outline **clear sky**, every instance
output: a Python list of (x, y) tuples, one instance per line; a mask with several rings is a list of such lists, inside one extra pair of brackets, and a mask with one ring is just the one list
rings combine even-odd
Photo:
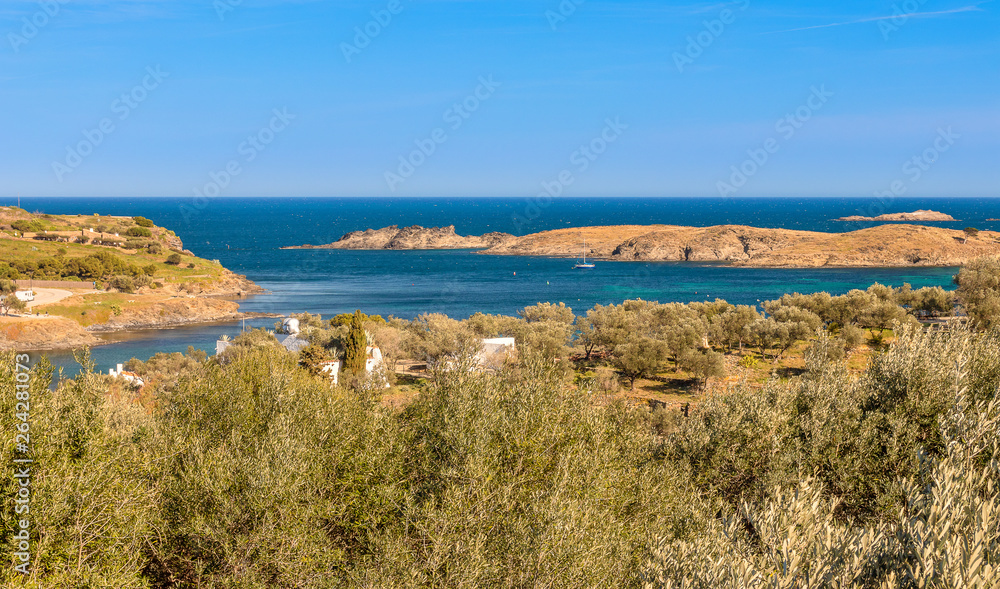
[(363, 1), (245, 0), (2, 0), (0, 9), (0, 196), (190, 196), (196, 191), (227, 196), (530, 196), (545, 191), (571, 196), (866, 196), (893, 189), (908, 196), (1000, 196), (1000, 3), (953, 0), (803, 2), (750, 0), (724, 4), (589, 0), (377, 0)]

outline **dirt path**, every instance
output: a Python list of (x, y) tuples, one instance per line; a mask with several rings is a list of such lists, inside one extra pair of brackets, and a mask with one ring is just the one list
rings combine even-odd
[(32, 308), (57, 302), (74, 295), (74, 293), (66, 290), (46, 288), (32, 288), (35, 294), (34, 301), (27, 301), (27, 308)]

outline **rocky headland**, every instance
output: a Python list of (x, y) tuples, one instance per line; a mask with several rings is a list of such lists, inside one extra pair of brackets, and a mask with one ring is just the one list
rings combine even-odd
[(335, 242), (324, 245), (313, 245), (291, 246), (281, 249), (337, 249), (360, 250), (421, 250), (444, 249), (478, 249), (495, 247), (517, 240), (515, 236), (506, 233), (494, 232), (478, 236), (462, 236), (457, 234), (454, 226), (426, 228), (418, 225), (402, 228), (395, 225), (378, 229), (349, 232)]
[(916, 225), (886, 225), (843, 233), (831, 233), (761, 228), (736, 225), (693, 227), (661, 225), (639, 226), (633, 225), (558, 229), (519, 237), (503, 234), (464, 237), (455, 235), (454, 228), (388, 228), (350, 233), (329, 246), (303, 246), (288, 249), (481, 249), (481, 254), (579, 258), (585, 240), (588, 259), (616, 261), (656, 261), (713, 262), (756, 267), (871, 267), (958, 266), (977, 256), (1000, 255), (1000, 233), (984, 231), (970, 237), (961, 231)]
[(902, 222), (957, 221), (950, 215), (936, 211), (926, 210), (917, 210), (917, 211), (906, 213), (895, 213), (885, 214), (874, 217), (858, 216), (859, 215), (842, 217), (835, 220), (839, 221), (868, 222)]
[[(87, 215), (53, 215), (31, 212), (15, 207), (0, 207), (0, 265), (17, 280), (36, 274), (34, 286), (40, 295), (21, 316), (0, 317), (0, 349), (36, 350), (73, 348), (104, 343), (94, 333), (152, 329), (239, 320), (239, 303), (228, 300), (265, 292), (248, 278), (228, 270), (217, 261), (199, 258), (189, 251), (174, 232), (142, 217)], [(44, 276), (38, 276), (35, 268), (46, 267)], [(88, 265), (69, 263), (86, 258)], [(80, 268), (88, 268), (88, 274), (80, 276)]]

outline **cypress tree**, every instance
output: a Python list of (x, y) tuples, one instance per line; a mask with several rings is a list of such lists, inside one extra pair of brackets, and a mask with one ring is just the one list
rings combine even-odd
[(344, 364), (344, 368), (346, 372), (359, 375), (364, 373), (365, 369), (367, 350), (367, 338), (364, 329), (362, 317), (360, 310), (357, 310), (351, 320), (350, 330), (345, 343)]

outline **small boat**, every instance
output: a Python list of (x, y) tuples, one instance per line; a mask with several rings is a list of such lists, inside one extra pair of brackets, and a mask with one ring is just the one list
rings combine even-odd
[(585, 239), (583, 245), (583, 259), (582, 263), (578, 263), (572, 268), (577, 269), (591, 269), (595, 268), (595, 264), (591, 263), (587, 263), (586, 258), (586, 250)]

